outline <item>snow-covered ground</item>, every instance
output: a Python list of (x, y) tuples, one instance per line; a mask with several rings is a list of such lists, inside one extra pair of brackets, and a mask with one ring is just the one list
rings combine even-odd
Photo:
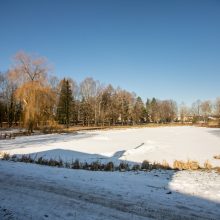
[(118, 162), (121, 160), (126, 160), (130, 162), (141, 162), (144, 160), (148, 160), (151, 162), (161, 162), (165, 160), (172, 166), (174, 160), (195, 160), (199, 162), (201, 167), (207, 159), (214, 166), (220, 166), (220, 161), (213, 158), (214, 155), (220, 155), (220, 129), (193, 127), (168, 127), (146, 128), (142, 128), (118, 130), (108, 130), (84, 131), (72, 134), (59, 134), (39, 135), (23, 137), (17, 137), (16, 139), (0, 141), (0, 151), (12, 154), (32, 154), (34, 158), (37, 154), (37, 157), (42, 156), (46, 158), (61, 158), (65, 161), (71, 161), (77, 159), (83, 162), (88, 161), (100, 160), (102, 162), (111, 161)]
[(171, 220), (182, 219), (220, 219), (220, 175), (213, 172), (189, 171), (179, 171), (181, 172), (155, 170), (150, 172), (96, 172), (81, 170), (75, 170), (42, 166), (33, 164), (28, 164), (5, 161), (0, 161), (0, 220), (13, 219), (17, 219), (21, 220), (26, 219), (49, 219), (53, 220), (60, 219), (75, 219), (80, 220), (103, 219), (129, 219), (133, 220), (150, 219), (167, 219)]
[[(196, 171), (178, 171), (180, 172), (154, 170), (150, 172), (97, 172), (50, 167), (33, 164), (18, 163), (0, 160), (0, 220), (16, 219), (20, 220), (27, 219), (54, 219), (88, 220), (95, 219), (129, 219), (133, 220), (150, 219), (220, 219), (220, 175), (212, 171), (208, 172)], [(116, 162), (123, 160), (131, 162), (141, 162), (146, 159), (152, 162), (156, 161), (161, 162), (165, 159), (171, 166), (174, 160), (195, 160), (202, 164), (208, 159), (214, 166), (220, 166), (220, 160), (215, 160), (212, 156), (220, 154), (220, 129), (215, 129), (192, 127), (162, 127), (158, 128), (149, 128), (118, 130), (94, 131), (85, 131), (72, 134), (60, 134), (38, 135), (7, 140), (0, 140), (0, 151), (12, 154), (30, 154), (34, 157), (38, 155), (47, 158), (61, 158), (67, 161), (78, 159), (82, 161), (99, 160), (103, 162), (110, 160)]]

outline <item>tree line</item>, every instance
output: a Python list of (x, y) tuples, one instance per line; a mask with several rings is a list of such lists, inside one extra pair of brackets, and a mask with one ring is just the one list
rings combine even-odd
[(74, 125), (91, 126), (96, 126), (133, 125), (149, 123), (168, 123), (176, 121), (186, 121), (190, 116), (194, 121), (201, 120), (207, 121), (210, 116), (220, 117), (220, 98), (218, 98), (214, 104), (210, 101), (196, 101), (190, 108), (182, 103), (179, 107), (174, 100), (160, 100), (155, 98), (149, 99), (145, 102), (138, 96), (135, 93), (127, 91), (118, 87), (114, 88), (111, 84), (104, 85), (90, 77), (86, 78), (78, 84), (72, 78), (65, 78), (61, 80), (50, 74), (50, 68), (45, 58), (40, 57), (27, 54), (23, 52), (20, 52), (15, 55), (12, 67), (5, 73), (0, 72), (0, 127), (5, 121), (9, 127), (17, 124), (26, 128), (32, 133), (34, 129), (49, 126), (54, 126), (61, 123), (67, 127)]

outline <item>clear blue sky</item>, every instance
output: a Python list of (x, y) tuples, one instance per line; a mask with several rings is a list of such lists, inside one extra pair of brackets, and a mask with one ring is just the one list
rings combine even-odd
[(161, 99), (172, 98), (179, 102), (183, 101), (190, 103), (197, 99), (214, 99), (220, 95), (220, 0), (160, 0), (132, 0), (50, 0), (0, 0), (0, 70), (4, 71), (10, 66), (12, 57), (16, 52), (20, 50), (45, 56), (54, 67), (54, 72), (58, 77), (69, 76), (79, 82), (88, 75), (105, 83), (111, 83), (115, 86), (119, 86), (130, 91), (134, 91), (144, 99), (154, 96)]

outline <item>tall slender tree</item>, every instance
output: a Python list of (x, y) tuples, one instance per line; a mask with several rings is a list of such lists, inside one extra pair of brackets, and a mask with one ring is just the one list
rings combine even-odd
[(136, 99), (135, 104), (133, 110), (133, 122), (137, 124), (143, 123), (145, 122), (146, 110), (145, 108), (142, 100), (141, 97), (138, 96)]
[(64, 124), (68, 127), (69, 127), (72, 117), (73, 103), (73, 95), (71, 87), (69, 80), (67, 80), (64, 78), (61, 82), (61, 88), (58, 105), (57, 110), (57, 118), (59, 122), (59, 123)]

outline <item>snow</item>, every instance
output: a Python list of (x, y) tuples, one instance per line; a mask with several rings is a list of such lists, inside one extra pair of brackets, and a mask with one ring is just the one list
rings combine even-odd
[[(65, 219), (89, 220), (93, 219), (130, 219), (134, 220), (167, 219), (171, 220), (178, 219), (220, 219), (220, 175), (212, 171), (208, 172), (200, 171), (175, 171), (155, 170), (148, 172), (109, 172), (78, 170), (51, 167), (0, 160), (0, 220), (16, 219), (20, 220), (27, 219)], [(117, 163), (124, 159), (131, 163), (145, 160), (161, 162), (165, 159), (171, 166), (174, 160), (195, 160), (202, 164), (208, 159), (214, 166), (220, 166), (220, 160), (213, 159), (213, 155), (220, 155), (220, 129), (189, 127), (167, 127), (96, 131), (85, 131), (72, 134), (57, 134), (26, 136), (7, 140), (0, 140), (0, 151), (12, 154), (30, 154), (34, 157), (44, 156), (46, 158), (61, 158), (66, 161), (77, 159), (84, 161), (100, 160), (102, 162), (113, 161)]]
[(0, 219), (76, 219), (80, 220), (95, 219), (169, 219), (220, 219), (220, 175), (213, 172), (207, 173), (199, 171), (179, 171), (181, 172), (155, 170), (150, 172), (96, 172), (81, 170), (75, 170), (20, 163), (4, 161), (0, 161)]
[(72, 134), (60, 134), (38, 135), (23, 137), (17, 137), (16, 139), (0, 141), (0, 151), (12, 154), (30, 154), (37, 157), (42, 156), (46, 158), (61, 158), (65, 161), (71, 161), (77, 159), (81, 161), (91, 161), (98, 160), (102, 162), (112, 161), (118, 163), (122, 160), (126, 160), (130, 162), (141, 162), (144, 160), (148, 160), (151, 162), (163, 162), (164, 159), (172, 167), (174, 160), (181, 160), (185, 161), (190, 160), (195, 160), (199, 162), (201, 167), (207, 159), (214, 166), (220, 166), (220, 160), (214, 159), (213, 156), (220, 154), (220, 129), (206, 128), (185, 126), (175, 127), (167, 127), (147, 128), (140, 128), (119, 130), (108, 130), (84, 131)]

